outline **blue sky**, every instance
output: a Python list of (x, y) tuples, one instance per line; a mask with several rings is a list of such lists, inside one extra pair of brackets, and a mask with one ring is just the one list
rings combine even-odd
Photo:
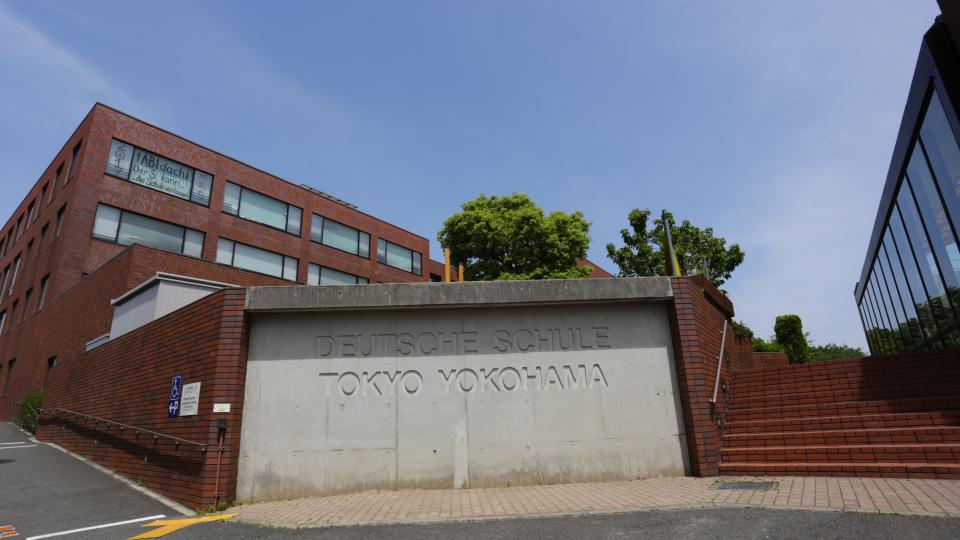
[(851, 292), (861, 268), (922, 36), (938, 12), (935, 0), (809, 0), (802, 2), (661, 0), (608, 1), (252, 2), (222, 1), (69, 2), (0, 0), (0, 180), (4, 188), (0, 214), (8, 216), (94, 102), (98, 100), (292, 181), (308, 183), (433, 240), (442, 221), (475, 195), (526, 192), (547, 210), (582, 210), (592, 222), (590, 258), (614, 273), (617, 268), (605, 257), (605, 243), (617, 240), (631, 207), (664, 209), (740, 244), (748, 255), (727, 286), (738, 316), (766, 337), (779, 313), (799, 313), (815, 341), (865, 344)]

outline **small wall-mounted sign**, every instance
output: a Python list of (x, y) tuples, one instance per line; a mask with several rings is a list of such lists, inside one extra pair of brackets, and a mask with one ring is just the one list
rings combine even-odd
[(187, 416), (196, 415), (198, 411), (201, 382), (196, 382), (183, 385), (182, 390), (182, 395), (180, 403), (180, 416)]
[(231, 403), (215, 403), (213, 407), (213, 413), (229, 413), (231, 408)]
[(182, 386), (182, 374), (176, 374), (173, 378), (169, 396), (167, 413), (169, 418), (174, 418), (179, 416), (180, 402)]

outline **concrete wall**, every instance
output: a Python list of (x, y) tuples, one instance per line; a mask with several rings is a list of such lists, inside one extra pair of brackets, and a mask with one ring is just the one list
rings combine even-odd
[[(622, 479), (686, 473), (686, 449), (666, 301), (545, 305), (533, 307), (450, 307), (446, 309), (272, 312), (252, 312), (237, 493), (238, 501), (247, 502), (368, 489), (471, 487)], [(303, 303), (303, 295), (334, 288), (288, 288), (275, 291)], [(267, 303), (261, 301), (263, 289), (248, 292), (248, 310)], [(661, 284), (623, 281), (621, 289)]]

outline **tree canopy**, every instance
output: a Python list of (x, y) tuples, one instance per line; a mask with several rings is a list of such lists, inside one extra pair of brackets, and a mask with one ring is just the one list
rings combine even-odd
[(465, 279), (472, 280), (565, 279), (586, 277), (593, 269), (588, 266), (577, 266), (577, 259), (585, 257), (590, 241), (589, 233), (590, 224), (579, 210), (570, 214), (558, 211), (547, 214), (525, 194), (516, 193), (509, 196), (480, 196), (462, 205), (462, 211), (448, 218), (437, 235), (442, 246), (450, 248), (453, 261), (464, 265)]
[[(677, 225), (669, 211), (666, 215), (672, 225), (670, 231), (681, 273), (685, 275), (702, 274), (718, 287), (731, 277), (733, 270), (743, 262), (745, 255), (737, 243), (726, 247), (726, 238), (714, 236), (713, 228), (699, 229), (686, 220)], [(649, 209), (634, 209), (628, 214), (629, 229), (621, 229), (621, 235), (624, 246), (617, 248), (613, 243), (607, 244), (608, 257), (618, 265), (621, 276), (655, 276), (664, 274), (665, 258), (663, 250), (664, 229), (662, 219), (653, 219), (653, 228), (648, 230), (651, 213)]]

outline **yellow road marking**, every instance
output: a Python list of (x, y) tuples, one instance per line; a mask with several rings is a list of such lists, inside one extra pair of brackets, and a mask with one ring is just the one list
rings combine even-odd
[(158, 520), (142, 525), (142, 527), (158, 527), (158, 528), (130, 538), (129, 540), (135, 540), (155, 538), (160, 538), (170, 533), (195, 524), (200, 523), (217, 521), (229, 519), (236, 516), (238, 514), (223, 514), (196, 518), (191, 518), (172, 520)]

